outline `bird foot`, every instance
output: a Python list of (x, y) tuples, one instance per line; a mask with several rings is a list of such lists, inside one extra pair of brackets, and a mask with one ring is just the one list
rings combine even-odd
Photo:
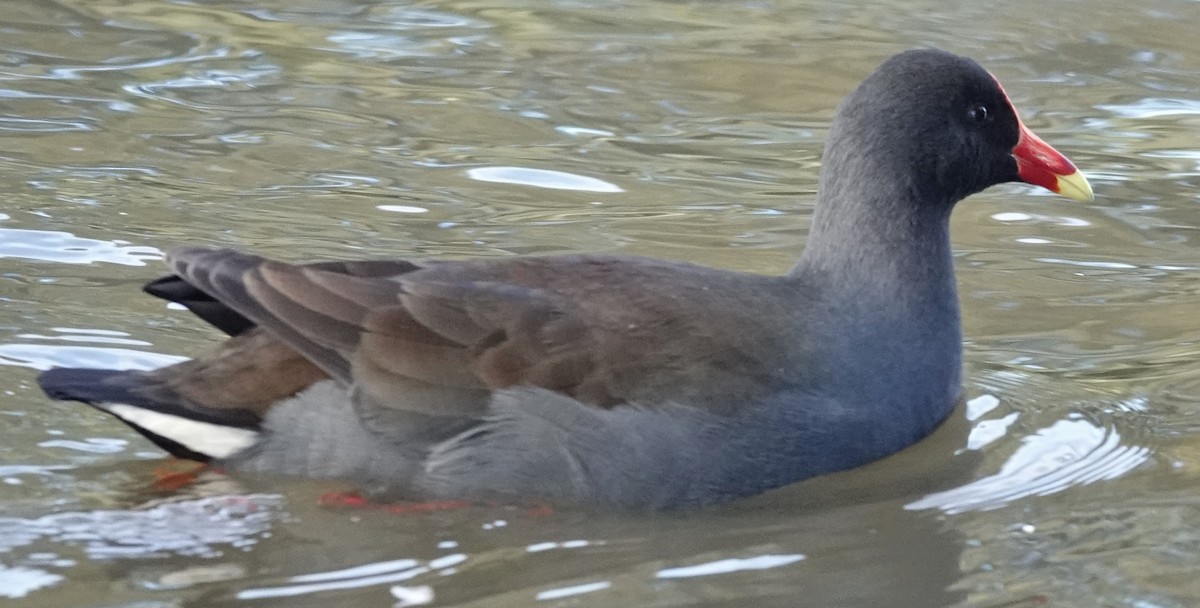
[[(355, 491), (333, 491), (322, 494), (318, 499), (320, 506), (336, 508), (368, 509), (400, 514), (413, 514), (465, 509), (477, 503), (460, 500), (407, 501), (388, 503), (376, 503)], [(533, 505), (525, 509), (526, 515), (541, 516), (554, 514), (555, 510), (550, 505)], [(496, 502), (488, 502), (486, 506), (497, 507), (509, 506)]]
[(168, 464), (155, 468), (152, 473), (154, 477), (153, 488), (164, 491), (176, 491), (195, 483), (202, 473), (209, 469), (208, 464), (177, 460)]

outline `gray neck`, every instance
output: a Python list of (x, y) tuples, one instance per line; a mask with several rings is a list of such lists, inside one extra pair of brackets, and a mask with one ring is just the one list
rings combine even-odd
[(924, 432), (949, 411), (960, 388), (962, 347), (961, 326), (949, 232), (950, 201), (919, 199), (926, 194), (902, 179), (889, 179), (887, 166), (867, 170), (823, 170), (821, 192), (806, 249), (789, 275), (804, 292), (819, 295), (820, 308), (829, 311), (806, 330), (819, 335), (827, 365), (826, 378), (839, 392), (870, 408), (878, 408)]
[(862, 102), (857, 92), (844, 102), (827, 138), (818, 192), (820, 193), (806, 249), (791, 274), (827, 273), (834, 287), (845, 287), (857, 297), (876, 295), (887, 299), (955, 299), (952, 259), (948, 230), (949, 216), (955, 202), (962, 197), (940, 183), (938, 167), (925, 162), (928, 153), (904, 130), (862, 127), (876, 122), (869, 103)]
[(953, 204), (941, 201), (913, 202), (922, 193), (904, 188), (882, 192), (862, 183), (837, 183), (836, 179), (822, 178), (821, 193), (804, 253), (790, 274), (797, 276), (824, 275), (832, 284), (823, 289), (850, 290), (846, 295), (858, 298), (882, 298), (895, 304), (928, 305), (940, 300), (956, 300), (952, 253), (949, 235), (949, 216)]

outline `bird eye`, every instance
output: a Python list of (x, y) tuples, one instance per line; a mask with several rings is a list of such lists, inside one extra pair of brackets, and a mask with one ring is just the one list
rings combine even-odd
[(987, 106), (981, 104), (973, 106), (968, 112), (968, 116), (974, 123), (980, 124), (990, 122), (992, 118), (991, 114)]

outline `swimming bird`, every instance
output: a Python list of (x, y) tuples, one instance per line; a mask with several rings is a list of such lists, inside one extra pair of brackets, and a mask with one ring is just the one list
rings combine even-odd
[(39, 383), (51, 398), (81, 401), (113, 414), (175, 456), (219, 463), (229, 470), (350, 480), (374, 496), (419, 499), (538, 498), (556, 502), (638, 509), (693, 507), (744, 497), (807, 478), (861, 465), (896, 452), (926, 436), (950, 413), (961, 391), (962, 337), (948, 220), (957, 202), (994, 184), (1021, 180), (1082, 201), (1093, 197), (1088, 182), (1069, 160), (1025, 127), (998, 80), (972, 60), (936, 49), (905, 51), (885, 61), (839, 105), (826, 141), (813, 220), (803, 253), (786, 275), (758, 275), (652, 258), (589, 254), (470, 260), (385, 260), (288, 263), (229, 249), (182, 247), (167, 254), (171, 275), (148, 284), (147, 292), (184, 305), (230, 337), (205, 356), (151, 371), (60, 368), (42, 373)]

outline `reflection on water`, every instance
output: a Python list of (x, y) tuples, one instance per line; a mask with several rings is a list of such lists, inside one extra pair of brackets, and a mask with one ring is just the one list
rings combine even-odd
[[(905, 506), (914, 510), (936, 508), (951, 514), (974, 510), (997, 509), (1022, 498), (1047, 495), (1099, 481), (1115, 479), (1146, 461), (1150, 454), (1149, 448), (1122, 444), (1120, 435), (1113, 429), (1102, 428), (1078, 417), (1069, 417), (1022, 439), (1022, 445), (1006, 461), (998, 472), (960, 487), (931, 494)], [(992, 441), (1017, 419), (1018, 414), (1013, 412), (993, 426), (977, 425), (970, 438), (977, 440), (980, 429), (986, 429), (988, 442), (977, 442), (971, 449), (976, 449)]]
[(161, 260), (163, 256), (160, 251), (152, 247), (133, 246), (124, 241), (108, 241), (78, 237), (67, 232), (12, 229), (0, 229), (0, 258), (11, 257), (70, 264), (88, 264), (103, 262), (132, 266), (145, 266), (147, 260)]
[(723, 559), (717, 561), (682, 567), (666, 568), (657, 572), (655, 577), (662, 579), (708, 576), (733, 572), (781, 567), (803, 560), (805, 556), (801, 554), (793, 555), (759, 555), (751, 558), (735, 559)]
[[(219, 557), (229, 549), (246, 550), (253, 546), (269, 527), (269, 521), (278, 516), (281, 497), (266, 495), (243, 495), (172, 502), (131, 510), (56, 513), (34, 518), (0, 517), (0, 555), (11, 555), (22, 547), (60, 547), (63, 554), (51, 551), (26, 552), (21, 566), (7, 567), (0, 564), (0, 597), (23, 598), (40, 588), (61, 584), (68, 578), (58, 572), (68, 571), (82, 559), (98, 561), (121, 559), (140, 559), (184, 556), (204, 559)], [(162, 589), (183, 586), (184, 581), (204, 582), (196, 573), (176, 572), (161, 578)], [(235, 572), (224, 566), (219, 580), (228, 580)], [(80, 557), (67, 557), (78, 552)]]
[(482, 167), (468, 170), (467, 174), (472, 178), (480, 181), (524, 185), (544, 188), (604, 193), (624, 192), (621, 188), (613, 184), (593, 178), (555, 171), (517, 167)]
[[(384, 585), (408, 580), (420, 575), (431, 573), (446, 575), (454, 573), (454, 567), (466, 561), (467, 557), (462, 554), (452, 554), (422, 563), (409, 559), (370, 564), (336, 571), (292, 576), (284, 586), (246, 589), (237, 593), (237, 599), (248, 600), (296, 596), (331, 591)], [(410, 589), (399, 587), (409, 592), (409, 602), (413, 599)], [(392, 594), (396, 594), (397, 587), (392, 586)], [(432, 590), (427, 593), (432, 600)]]
[(1108, 111), (1122, 118), (1139, 119), (1149, 119), (1167, 117), (1194, 115), (1200, 115), (1200, 100), (1172, 98), (1141, 98), (1131, 103), (1125, 104), (1102, 104), (1095, 106), (1099, 109)]
[[(16, 605), (211, 606), (240, 605), (640, 605), (1033, 606), (1193, 606), (1200, 603), (1194, 497), (1200, 462), (1200, 358), (1198, 225), (1200, 136), (1195, 2), (1073, 2), (836, 4), (802, 0), (741, 3), (514, 3), (503, 0), (266, 2), (125, 0), (7, 1), (0, 53), (0, 177), (5, 195), (0, 221), (0, 422), (0, 595)], [(660, 516), (566, 512), (536, 515), (485, 505), (455, 512), (409, 514), (319, 507), (324, 485), (244, 478), (235, 490), (146, 491), (162, 455), (139, 437), (89, 408), (45, 402), (33, 385), (33, 371), (58, 365), (137, 368), (161, 366), (212, 344), (211, 330), (137, 292), (168, 248), (180, 242), (248, 247), (290, 259), (607, 251), (661, 256), (761, 272), (781, 272), (793, 263), (806, 231), (826, 126), (839, 99), (883, 57), (904, 47), (934, 45), (978, 57), (1001, 78), (1030, 126), (1074, 158), (1095, 184), (1096, 202), (1079, 205), (1018, 185), (995, 188), (963, 204), (953, 220), (969, 359), (966, 407), (926, 441), (886, 461), (709, 512)]]
[(0, 518), (0, 551), (9, 552), (16, 548), (50, 540), (68, 543), (80, 548), (89, 559), (156, 557), (169, 554), (205, 557), (220, 556), (219, 544), (245, 548), (253, 545), (257, 536), (268, 528), (269, 521), (276, 516), (280, 505), (280, 497), (267, 495), (244, 495), (163, 503), (145, 509), (59, 513), (35, 518)]
[[(0, 345), (0, 363), (40, 370), (46, 370), (56, 367), (89, 367), (119, 369), (152, 369), (184, 360), (186, 357), (176, 356), (122, 348), (47, 345), (48, 344), (9, 343)], [(43, 338), (42, 337), (26, 335), (21, 337)]]
[(17, 567), (11, 568), (0, 565), (0, 597), (5, 597), (11, 599), (23, 598), (40, 588), (51, 586), (62, 581), (65, 577), (34, 568), (24, 567)]

